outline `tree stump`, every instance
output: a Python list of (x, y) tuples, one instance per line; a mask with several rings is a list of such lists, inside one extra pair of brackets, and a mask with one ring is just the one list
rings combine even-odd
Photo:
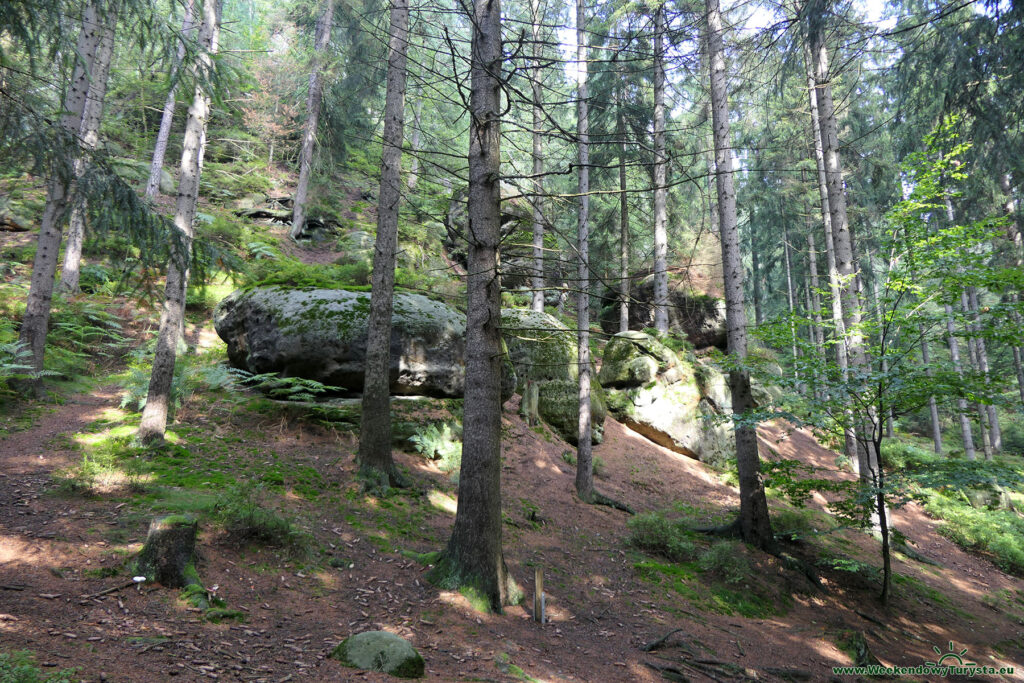
[(145, 543), (136, 560), (135, 569), (137, 574), (146, 576), (148, 581), (155, 581), (167, 587), (176, 588), (200, 584), (194, 563), (195, 544), (198, 527), (198, 520), (186, 515), (173, 515), (152, 520)]

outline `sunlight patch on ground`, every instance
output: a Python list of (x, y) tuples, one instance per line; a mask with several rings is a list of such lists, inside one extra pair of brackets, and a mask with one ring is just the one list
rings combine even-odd
[(433, 507), (444, 512), (454, 515), (457, 510), (457, 503), (456, 499), (449, 495), (436, 489), (431, 489), (427, 495), (428, 500)]

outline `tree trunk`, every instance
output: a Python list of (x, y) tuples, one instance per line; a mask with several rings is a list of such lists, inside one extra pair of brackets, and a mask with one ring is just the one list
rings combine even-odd
[(317, 23), (314, 49), (307, 101), (307, 119), (305, 123), (300, 154), (300, 171), (293, 204), (293, 220), (290, 235), (293, 240), (299, 238), (303, 233), (305, 221), (305, 211), (311, 172), (315, 139), (322, 102), (323, 78), (322, 70), (323, 55), (330, 41), (333, 22), (334, 0), (325, 0), (324, 9)]
[[(43, 369), (45, 347), (62, 232), (62, 223), (67, 213), (69, 188), (74, 168), (58, 169), (49, 181), (46, 201), (42, 217), (26, 307), (18, 341), (31, 352), (31, 368), (37, 372)], [(60, 119), (61, 134), (66, 138), (68, 155), (77, 154), (77, 137), (80, 132), (93, 60), (101, 39), (102, 28), (99, 22), (98, 2), (92, 2), (83, 9), (82, 26), (77, 41), (76, 57), (71, 79), (67, 86), (63, 102), (63, 112)], [(43, 392), (42, 378), (38, 378), (19, 384), (19, 389), (42, 396)]]
[(755, 321), (755, 325), (759, 326), (764, 323), (762, 285), (759, 251), (756, 247), (754, 229), (749, 229), (749, 238), (751, 258), (751, 263), (752, 287)]
[(667, 223), (667, 197), (666, 174), (667, 165), (665, 129), (665, 41), (666, 23), (664, 1), (655, 11), (654, 56), (654, 197), (654, 272), (653, 293), (654, 297), (655, 327), (660, 333), (667, 333), (668, 329)]
[[(723, 42), (723, 32), (718, 0), (706, 0), (708, 34), (706, 41), (709, 59), (719, 221), (727, 314), (727, 337), (729, 354), (735, 369), (729, 371), (733, 414), (745, 417), (753, 407), (749, 372), (745, 367), (747, 348), (747, 323), (744, 302), (743, 269), (739, 245), (736, 202), (732, 165), (732, 151), (730, 138), (726, 67)], [(760, 470), (756, 430), (752, 425), (737, 423), (735, 430), (740, 497), (740, 529), (743, 540), (763, 550), (774, 549), (774, 540)]]
[(618, 92), (620, 100), (617, 104), (617, 117), (616, 126), (619, 139), (619, 202), (620, 252), (619, 256), (620, 304), (619, 332), (625, 332), (629, 330), (630, 283), (629, 266), (630, 244), (626, 162), (626, 134), (623, 109), (624, 105), (621, 87)]
[(159, 190), (160, 180), (170, 132), (172, 127), (176, 101), (176, 95), (179, 82), (178, 73), (185, 54), (185, 40), (191, 37), (194, 27), (194, 0), (186, 0), (185, 9), (181, 30), (182, 40), (179, 45), (172, 71), (172, 84), (168, 92), (155, 145), (148, 179), (145, 192), (146, 198), (153, 199)]
[(409, 172), (407, 178), (407, 186), (410, 191), (414, 191), (417, 185), (419, 176), (422, 130), (421, 131), (423, 102), (422, 91), (422, 87), (417, 87), (415, 95), (415, 101), (413, 105), (413, 128), (411, 133), (410, 146), (411, 155)]
[[(813, 68), (813, 91), (816, 97), (811, 106), (816, 109), (821, 149), (821, 168), (827, 200), (836, 281), (834, 290), (833, 315), (838, 314), (836, 321), (842, 321), (842, 330), (837, 328), (838, 348), (844, 347), (846, 358), (839, 362), (841, 369), (844, 363), (854, 370), (866, 369), (867, 363), (862, 336), (859, 330), (862, 314), (861, 302), (858, 286), (859, 279), (854, 254), (852, 238), (848, 223), (839, 149), (838, 128), (833, 105), (827, 49), (824, 38), (824, 9), (820, 5), (809, 15), (809, 54)], [(847, 429), (846, 440), (847, 456), (852, 446), (856, 455), (859, 475), (864, 482), (869, 479), (869, 472), (877, 466), (877, 457), (871, 451), (866, 437), (862, 448), (858, 446), (852, 429)]]
[(578, 368), (578, 440), (575, 484), (577, 493), (583, 502), (592, 503), (595, 497), (592, 462), (591, 417), (591, 383), (589, 343), (589, 300), (590, 296), (589, 229), (590, 188), (589, 183), (589, 142), (588, 77), (586, 23), (583, 0), (576, 0), (578, 111), (577, 121), (578, 153), (578, 285), (577, 310)]
[[(983, 375), (986, 387), (991, 387), (990, 369), (987, 351), (979, 318), (979, 302), (977, 288), (972, 286), (967, 289), (968, 304), (974, 332), (979, 369)], [(997, 410), (995, 405), (991, 403), (985, 406), (989, 428), (990, 439), (992, 450), (999, 453), (1002, 449), (1001, 432)]]
[[(971, 321), (971, 314), (968, 295), (966, 291), (961, 291), (961, 310), (965, 318), (965, 335), (968, 351), (968, 363), (973, 373), (980, 374), (981, 370), (980, 355), (978, 347), (978, 340), (975, 336), (975, 327)], [(979, 430), (984, 458), (987, 462), (993, 458), (993, 450), (990, 438), (988, 419), (988, 413), (984, 404), (979, 401), (973, 403), (973, 408), (978, 415), (979, 425)]]
[[(91, 69), (91, 79), (83, 111), (79, 137), (81, 152), (74, 162), (74, 172), (76, 180), (82, 176), (89, 162), (88, 156), (95, 150), (98, 142), (109, 71), (113, 55), (114, 37), (119, 7), (112, 2), (103, 21), (102, 35)], [(80, 266), (85, 233), (86, 211), (87, 207), (83, 197), (79, 196), (73, 199), (64, 259), (58, 291), (65, 293), (77, 293), (79, 289)]]
[(542, 20), (540, 4), (540, 0), (531, 0), (531, 12), (533, 51), (531, 70), (532, 102), (532, 168), (534, 197), (532, 203), (533, 269), (531, 309), (540, 313), (544, 310), (545, 296), (544, 259), (544, 221), (542, 208), (543, 190), (543, 168), (541, 127), (543, 122), (543, 99), (541, 79), (541, 38), (540, 33)]
[[(942, 439), (941, 426), (936, 399), (933, 393), (929, 398), (929, 406), (930, 420), (934, 450), (938, 454), (942, 455)], [(933, 374), (930, 364), (930, 354), (929, 343), (922, 324), (919, 328), (919, 332), (921, 339), (921, 345), (922, 361), (926, 369), (926, 375), (930, 378)]]
[[(815, 352), (815, 356), (819, 363), (825, 360), (824, 345), (824, 333), (822, 324), (820, 290), (816, 248), (816, 244), (813, 232), (813, 225), (809, 224), (807, 236), (808, 244), (808, 264), (811, 298), (810, 305), (813, 312), (813, 324), (811, 328), (811, 339)], [(820, 382), (817, 382), (818, 391), (821, 396)], [(808, 209), (808, 220), (810, 223), (810, 213)]]
[[(178, 339), (183, 323), (188, 273), (203, 154), (205, 150), (205, 132), (210, 110), (210, 96), (197, 81), (185, 129), (174, 224), (177, 235), (172, 236), (171, 257), (168, 263), (164, 299), (156, 348), (147, 398), (137, 435), (143, 443), (157, 443), (163, 440), (168, 418)], [(214, 68), (213, 55), (217, 53), (220, 24), (220, 0), (207, 0), (202, 9), (203, 16), (199, 37), (199, 48), (203, 50), (196, 67), (210, 74)]]
[(795, 295), (788, 230), (784, 223), (783, 230), (784, 262), (787, 284), (787, 301), (790, 318), (791, 348), (794, 366), (794, 378), (798, 393), (803, 393), (800, 382), (799, 363), (799, 353), (797, 335), (797, 327), (794, 319), (796, 311)]
[(502, 606), (517, 603), (523, 596), (507, 572), (502, 550), (501, 477), (501, 386), (500, 280), (497, 264), (497, 252), (500, 236), (500, 76), (503, 56), (500, 25), (501, 9), (500, 0), (476, 0), (473, 6), (470, 74), (471, 78), (469, 150), (467, 317), (463, 445), (457, 510), (452, 535), (431, 576), (434, 581), (446, 587), (468, 586), (486, 599), (493, 611), (501, 612)]
[(391, 0), (390, 21), (390, 37), (377, 228), (373, 268), (358, 457), (361, 475), (369, 489), (383, 489), (398, 483), (391, 450), (390, 383), (390, 356), (395, 265), (401, 192), (400, 183), (409, 23), (409, 0)]
[[(876, 271), (872, 278), (872, 292), (873, 304), (879, 330), (883, 330), (883, 313), (879, 291), (878, 274)], [(889, 383), (888, 341), (883, 335), (885, 331), (880, 331), (879, 335), (880, 361), (882, 373), (885, 378), (884, 382)], [(885, 421), (885, 434), (886, 438), (894, 438), (894, 420), (891, 405), (886, 412)]]

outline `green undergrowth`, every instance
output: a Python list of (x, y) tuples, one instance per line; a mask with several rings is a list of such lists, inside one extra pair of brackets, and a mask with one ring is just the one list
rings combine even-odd
[(629, 520), (630, 533), (629, 542), (633, 547), (668, 561), (641, 560), (633, 564), (640, 579), (654, 584), (665, 585), (701, 609), (723, 614), (736, 614), (752, 618), (784, 613), (791, 603), (789, 596), (781, 594), (759, 577), (744, 545), (735, 540), (712, 540), (693, 531), (695, 519), (706, 519), (706, 512), (692, 506), (680, 505), (670, 516), (663, 512), (655, 512), (639, 515)]
[(0, 652), (0, 683), (75, 683), (78, 679), (77, 668), (62, 669), (46, 672), (37, 664), (36, 656), (31, 651), (23, 650), (8, 652)]

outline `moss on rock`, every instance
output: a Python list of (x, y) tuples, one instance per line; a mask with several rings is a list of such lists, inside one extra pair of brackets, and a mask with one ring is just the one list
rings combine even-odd
[(368, 631), (351, 636), (338, 645), (331, 653), (331, 657), (350, 667), (372, 671), (379, 671), (401, 678), (419, 678), (424, 675), (425, 665), (423, 658), (407, 640), (396, 635), (385, 631)]

